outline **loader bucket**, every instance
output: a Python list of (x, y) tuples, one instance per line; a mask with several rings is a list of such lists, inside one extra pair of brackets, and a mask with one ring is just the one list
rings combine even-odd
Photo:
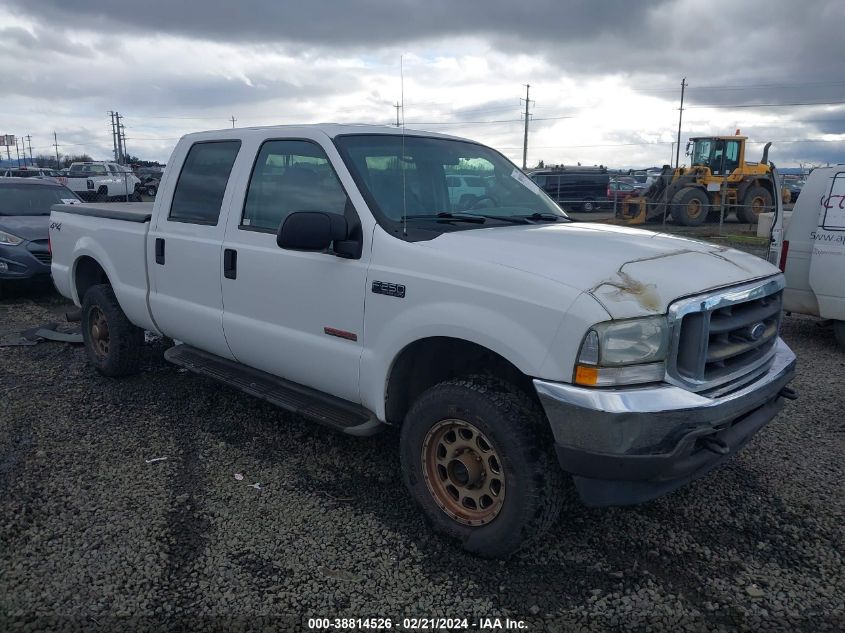
[(629, 197), (621, 202), (617, 210), (615, 217), (606, 221), (607, 224), (626, 225), (632, 225), (643, 224), (646, 222), (647, 208), (647, 199), (644, 197)]

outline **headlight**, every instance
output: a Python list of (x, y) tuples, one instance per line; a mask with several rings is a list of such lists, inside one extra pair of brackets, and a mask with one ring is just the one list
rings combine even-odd
[(587, 333), (582, 343), (575, 371), (574, 383), (587, 386), (612, 386), (662, 381), (665, 374), (665, 361), (668, 348), (668, 324), (665, 315), (619, 321), (610, 321), (595, 325)]
[(6, 232), (0, 231), (0, 244), (13, 246), (21, 244), (24, 240), (21, 238), (12, 234)]

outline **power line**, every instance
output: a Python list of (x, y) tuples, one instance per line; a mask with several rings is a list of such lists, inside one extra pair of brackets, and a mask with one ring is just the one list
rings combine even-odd
[(716, 109), (731, 108), (745, 108), (768, 107), (787, 107), (804, 106), (827, 105), (840, 105), (845, 104), (845, 101), (829, 101), (827, 102), (803, 102), (781, 103), (747, 104), (710, 104), (704, 105), (688, 106), (689, 109), (718, 108)]

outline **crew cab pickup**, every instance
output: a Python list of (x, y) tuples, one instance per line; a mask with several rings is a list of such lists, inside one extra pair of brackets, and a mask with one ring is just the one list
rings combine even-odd
[[(352, 435), (369, 435), (390, 424), (400, 428), (400, 465), (408, 490), (435, 528), (484, 556), (505, 556), (550, 527), (563, 502), (563, 473), (571, 474), (582, 499), (590, 505), (634, 504), (654, 498), (700, 477), (734, 454), (780, 411), (795, 369), (795, 356), (779, 337), (784, 276), (765, 260), (727, 248), (632, 228), (572, 222), (542, 190), (496, 150), (456, 137), (378, 127), (322, 125), (238, 129), (190, 134), (178, 141), (154, 204), (87, 204), (52, 208), (52, 275), (59, 291), (82, 307), (82, 327), (88, 359), (103, 375), (120, 376), (137, 370), (144, 329), (171, 338), (177, 343), (164, 354), (169, 361)], [(447, 177), (469, 166), (485, 179), (485, 192), (462, 201), (450, 199)]]
[(95, 202), (103, 202), (120, 199), (126, 201), (131, 200), (140, 201), (140, 196), (136, 193), (140, 181), (128, 167), (117, 163), (107, 162), (89, 161), (72, 163), (68, 172), (66, 186), (73, 191), (84, 200)]

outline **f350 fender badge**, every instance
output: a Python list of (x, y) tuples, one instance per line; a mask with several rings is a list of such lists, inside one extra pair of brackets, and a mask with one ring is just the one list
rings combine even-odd
[(391, 283), (379, 281), (373, 281), (371, 288), (373, 293), (396, 297), (399, 298), (404, 298), (406, 291), (405, 285), (401, 284)]

